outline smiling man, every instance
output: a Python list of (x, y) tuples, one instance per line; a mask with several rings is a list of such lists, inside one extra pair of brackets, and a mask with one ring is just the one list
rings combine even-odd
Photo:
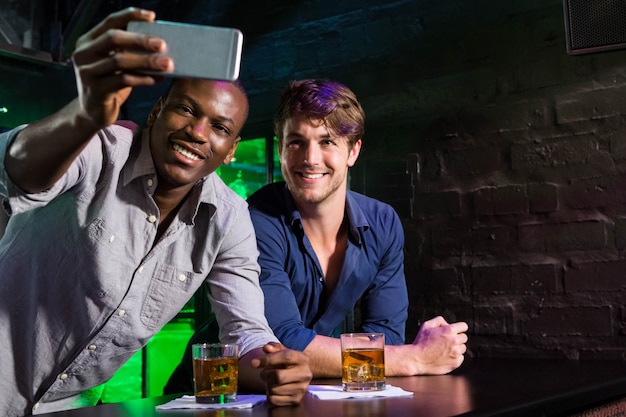
[(220, 340), (240, 345), (240, 387), (266, 393), (271, 404), (289, 405), (301, 402), (311, 377), (307, 355), (281, 346), (263, 316), (263, 294), (259, 286), (256, 242), (246, 203), (221, 181), (214, 171), (232, 158), (248, 111), (248, 102), (241, 84), (197, 79), (177, 79), (150, 112), (146, 130), (134, 129), (127, 123), (116, 123), (121, 107), (133, 87), (153, 85), (159, 77), (141, 74), (141, 70), (172, 71), (172, 60), (159, 54), (167, 47), (161, 39), (123, 30), (130, 20), (154, 21), (154, 12), (132, 8), (113, 14), (79, 39), (73, 56), (79, 96), (49, 118), (0, 134), (0, 195), (10, 218), (0, 246), (0, 415), (10, 417), (35, 414), (96, 404), (98, 397), (96, 387), (104, 382), (172, 318), (204, 283), (221, 331)]
[(387, 204), (348, 190), (348, 171), (356, 162), (361, 149), (365, 115), (354, 93), (343, 84), (327, 80), (302, 80), (289, 83), (284, 90), (274, 121), (274, 131), (278, 139), (278, 149), (284, 182), (267, 185), (248, 198), (260, 253), (261, 285), (265, 294), (265, 311), (269, 324), (285, 346), (306, 352), (314, 377), (337, 377), (341, 375), (340, 340), (334, 336), (343, 331), (342, 324), (360, 302), (360, 320), (351, 331), (380, 332), (385, 333), (385, 372), (387, 376), (448, 373), (462, 364), (466, 349), (467, 323), (448, 323), (440, 316), (424, 322), (412, 344), (404, 344), (405, 323), (407, 319), (408, 299), (403, 266), (404, 236), (400, 221), (394, 210)]

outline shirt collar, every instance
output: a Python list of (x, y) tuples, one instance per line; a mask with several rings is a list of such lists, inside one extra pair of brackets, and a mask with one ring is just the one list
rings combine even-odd
[[(150, 132), (150, 128), (144, 128), (141, 132), (141, 140), (136, 140), (132, 147), (128, 161), (124, 167), (122, 173), (124, 186), (127, 186), (130, 182), (142, 177), (151, 177), (155, 182), (158, 181), (155, 165), (151, 154), (149, 142)], [(217, 175), (214, 171), (209, 176), (205, 177), (198, 181), (191, 191), (188, 200), (192, 204), (187, 206), (194, 209), (188, 213), (181, 213), (185, 219), (192, 223), (196, 215), (200, 204), (203, 203), (208, 204), (212, 215), (216, 209), (216, 203), (217, 197), (215, 183)]]
[(134, 142), (132, 146), (128, 160), (124, 167), (122, 172), (123, 178), (123, 185), (126, 186), (135, 179), (146, 176), (152, 176), (156, 182), (156, 171), (150, 150), (149, 141), (149, 128), (146, 128), (140, 131), (141, 136), (141, 140), (136, 140), (139, 138), (134, 138)]
[[(348, 190), (346, 196), (346, 213), (349, 226), (350, 235), (354, 242), (360, 244), (362, 240), (361, 238), (361, 234), (369, 229), (369, 224), (365, 215), (355, 199), (353, 191)], [(286, 182), (282, 190), (285, 203), (286, 203), (286, 219), (289, 225), (295, 230), (302, 230), (302, 221), (301, 216), (289, 191)]]

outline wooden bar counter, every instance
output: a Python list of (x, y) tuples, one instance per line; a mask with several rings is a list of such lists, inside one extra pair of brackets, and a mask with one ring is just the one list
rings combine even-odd
[[(596, 415), (593, 410), (600, 410), (609, 403), (621, 407), (621, 399), (626, 397), (626, 361), (582, 361), (535, 359), (468, 359), (461, 367), (449, 375), (387, 378), (389, 384), (414, 392), (413, 397), (337, 400), (319, 400), (309, 395), (298, 407), (272, 407), (264, 403), (251, 409), (235, 410), (177, 410), (157, 411), (155, 407), (179, 396), (168, 396), (149, 398), (55, 413), (44, 414), (49, 417), (226, 417), (230, 416), (263, 417), (361, 417), (386, 416), (395, 417), (498, 416), (570, 416), (585, 411), (584, 415)], [(340, 384), (339, 379), (327, 380), (314, 380), (313, 384)]]

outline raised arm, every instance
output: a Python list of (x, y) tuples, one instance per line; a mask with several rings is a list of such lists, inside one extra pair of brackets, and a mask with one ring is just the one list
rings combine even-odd
[(61, 177), (89, 140), (98, 130), (115, 122), (118, 117), (121, 105), (126, 101), (133, 87), (156, 84), (158, 77), (138, 74), (138, 70), (169, 71), (173, 70), (172, 60), (156, 54), (165, 51), (166, 45), (162, 39), (125, 31), (126, 24), (132, 20), (154, 21), (155, 12), (134, 8), (129, 8), (111, 15), (78, 39), (72, 58), (76, 77), (78, 96), (56, 113), (28, 126), (17, 135), (6, 154), (5, 163), (7, 171), (14, 183), (25, 191), (34, 192), (45, 190)]

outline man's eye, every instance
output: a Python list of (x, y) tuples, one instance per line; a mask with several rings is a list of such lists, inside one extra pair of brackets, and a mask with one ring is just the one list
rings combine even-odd
[(230, 131), (226, 126), (218, 124), (215, 124), (214, 127), (215, 129), (225, 133), (228, 134), (230, 134)]
[(187, 113), (193, 114), (193, 110), (189, 107), (184, 105), (178, 105), (177, 108), (181, 111)]

